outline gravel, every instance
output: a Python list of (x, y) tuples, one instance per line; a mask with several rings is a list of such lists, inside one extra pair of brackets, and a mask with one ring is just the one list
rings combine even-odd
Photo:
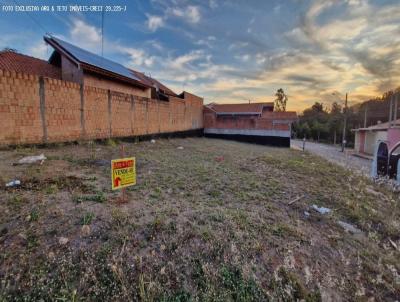
[[(344, 154), (340, 149), (340, 146), (336, 146), (318, 143), (311, 142), (307, 141), (305, 145), (305, 150), (312, 153), (320, 156), (330, 161), (352, 170), (353, 171), (368, 176), (370, 175), (372, 161), (371, 160), (355, 156), (349, 153), (350, 150), (345, 150)], [(303, 145), (303, 140), (291, 140), (291, 147), (297, 149), (302, 149)]]

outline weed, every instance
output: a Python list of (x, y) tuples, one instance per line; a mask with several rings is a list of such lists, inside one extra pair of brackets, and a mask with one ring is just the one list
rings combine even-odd
[(219, 198), (221, 195), (221, 191), (219, 190), (214, 189), (209, 191), (208, 190), (208, 195), (209, 195), (214, 198)]
[(112, 225), (116, 227), (117, 229), (126, 225), (129, 217), (128, 216), (126, 213), (117, 208), (113, 208), (111, 211), (111, 216), (112, 222), (111, 220)]
[(321, 296), (318, 290), (311, 292), (307, 291), (301, 281), (292, 273), (287, 271), (283, 267), (278, 270), (276, 278), (271, 281), (270, 287), (273, 291), (273, 295), (280, 301), (296, 301), (303, 300), (312, 302), (317, 301), (321, 301)]
[(223, 266), (220, 270), (220, 276), (222, 280), (222, 286), (227, 289), (230, 296), (233, 301), (261, 301), (266, 299), (265, 295), (255, 282), (252, 279), (248, 280), (244, 279), (241, 272), (239, 268), (232, 266)]
[(150, 197), (154, 199), (158, 199), (156, 200), (160, 199), (162, 192), (160, 188), (158, 187), (157, 187), (150, 193)]
[(18, 194), (12, 194), (9, 200), (9, 204), (12, 208), (17, 209), (21, 208), (23, 204), (27, 202), (27, 198), (25, 196)]
[(153, 296), (145, 281), (144, 276), (145, 275), (141, 274), (139, 276), (139, 286), (138, 284), (139, 290), (139, 296), (142, 302), (147, 302), (153, 301)]
[(26, 235), (27, 246), (28, 250), (30, 250), (34, 249), (39, 246), (39, 241), (38, 237), (34, 232), (30, 231), (28, 231)]
[(209, 241), (214, 238), (214, 236), (211, 231), (212, 230), (207, 229), (203, 229), (201, 232), (201, 236), (204, 241)]
[(215, 222), (220, 223), (224, 222), (225, 218), (224, 214), (220, 212), (216, 212), (218, 213), (211, 213), (208, 217), (210, 221), (214, 221)]
[(297, 233), (293, 228), (286, 224), (280, 223), (276, 224), (272, 227), (272, 234), (278, 237), (284, 237), (286, 236), (297, 237), (298, 234)]
[(231, 216), (232, 214), (233, 219), (240, 229), (244, 229), (249, 226), (250, 222), (248, 216), (243, 210), (237, 209), (238, 210), (231, 211)]
[(39, 217), (39, 212), (37, 208), (33, 208), (30, 213), (29, 218), (31, 219), (28, 219), (32, 222), (38, 221)]
[(192, 260), (193, 271), (192, 274), (192, 278), (194, 281), (198, 290), (204, 291), (207, 287), (208, 280), (207, 279), (200, 259), (196, 258), (197, 259)]
[(158, 300), (161, 302), (187, 302), (192, 301), (191, 299), (191, 295), (187, 292), (183, 290), (181, 290), (169, 295), (165, 295), (161, 298)]
[(161, 215), (157, 215), (153, 220), (153, 221), (149, 223), (146, 232), (146, 238), (147, 240), (151, 240), (155, 239), (156, 235), (157, 235), (163, 231), (166, 230), (168, 230), (168, 226), (165, 222), (165, 217)]
[(86, 212), (88, 213), (85, 213), (81, 219), (81, 224), (84, 225), (90, 225), (95, 216), (94, 213), (90, 212)]
[(108, 138), (105, 142), (106, 145), (112, 147), (116, 147), (119, 143), (117, 140), (109, 138), (109, 140)]
[(107, 199), (107, 198), (103, 192), (97, 192), (96, 194), (88, 195), (74, 195), (72, 198), (73, 201), (77, 203), (81, 203), (87, 201), (91, 201), (99, 203), (102, 203), (106, 201)]
[(56, 193), (58, 191), (58, 187), (57, 184), (51, 184), (51, 185), (45, 188), (44, 190), (45, 194), (50, 195)]

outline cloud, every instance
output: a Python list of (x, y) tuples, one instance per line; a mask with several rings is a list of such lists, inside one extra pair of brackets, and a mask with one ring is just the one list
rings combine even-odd
[(164, 20), (161, 16), (153, 15), (147, 15), (147, 19), (148, 18), (146, 23), (149, 30), (154, 32), (155, 31), (159, 28), (164, 26)]
[(29, 53), (34, 57), (36, 57), (42, 59), (48, 59), (49, 55), (48, 54), (48, 47), (44, 41), (40, 41), (39, 43), (29, 49)]
[(216, 9), (218, 6), (218, 4), (216, 0), (209, 0), (209, 7), (212, 9)]
[(194, 24), (198, 23), (201, 19), (200, 7), (190, 5), (184, 8), (176, 7), (170, 9), (168, 11), (170, 15), (184, 19), (187, 22)]
[(193, 62), (194, 61), (204, 58), (203, 52), (198, 50), (196, 51), (192, 51), (189, 53), (179, 56), (167, 61), (167, 67), (173, 70), (178, 71), (183, 71), (187, 68), (191, 69), (190, 68), (189, 64)]
[(150, 67), (154, 64), (155, 60), (155, 56), (149, 56), (147, 52), (141, 49), (139, 49), (117, 45), (116, 48), (117, 51), (129, 57), (129, 60), (128, 65), (133, 68), (135, 69), (138, 67)]
[(250, 57), (250, 55), (248, 54), (242, 54), (244, 55), (239, 55), (235, 56), (235, 58), (244, 62), (245, 62), (249, 61)]
[[(400, 6), (391, 4), (377, 5), (365, 0), (312, 0), (302, 5), (304, 13), (288, 11), (286, 3), (275, 7), (279, 14), (274, 13), (273, 4), (267, 14), (258, 1), (245, 8), (215, 1), (196, 2), (196, 6), (183, 0), (153, 0), (154, 12), (143, 12), (147, 18), (141, 29), (144, 39), (122, 42), (108, 35), (104, 45), (114, 45), (105, 49), (108, 55), (115, 55), (116, 60), (133, 68), (150, 74), (178, 92), (183, 88), (205, 97), (206, 101), (228, 102), (273, 100), (276, 89), (282, 87), (289, 96), (289, 109), (299, 110), (317, 101), (331, 102), (331, 91), (349, 92), (350, 103), (378, 95), (400, 83)], [(100, 28), (87, 23), (84, 19), (74, 18), (69, 21), (70, 28), (65, 38), (81, 47), (97, 52), (102, 42)], [(26, 48), (32, 54), (43, 57), (46, 50), (40, 43), (26, 43)], [(163, 27), (173, 39), (163, 39), (161, 43), (156, 31)], [(227, 23), (224, 17), (232, 19), (235, 15), (234, 21)], [(213, 14), (218, 12), (219, 18), (213, 18)], [(178, 26), (174, 25), (174, 21), (181, 21)], [(251, 27), (251, 35), (245, 32)], [(201, 22), (206, 16), (208, 22)], [(286, 22), (279, 22), (283, 17)]]
[(101, 30), (94, 26), (90, 25), (82, 20), (77, 18), (73, 18), (71, 23), (70, 34), (70, 38), (72, 42), (84, 48), (92, 50), (98, 50), (101, 45)]

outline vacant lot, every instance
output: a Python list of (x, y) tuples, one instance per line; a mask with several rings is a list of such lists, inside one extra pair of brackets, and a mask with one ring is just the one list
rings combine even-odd
[[(393, 301), (400, 297), (400, 221), (399, 196), (323, 159), (300, 151), (203, 138), (188, 138), (124, 144), (126, 154), (137, 157), (138, 184), (127, 191), (129, 202), (118, 204), (119, 192), (111, 192), (109, 160), (120, 156), (120, 147), (113, 141), (103, 144), (86, 143), (79, 145), (58, 146), (41, 149), (24, 148), (0, 152), (1, 187), (0, 192), (0, 300), (121, 301), (226, 301), (359, 300)], [(41, 165), (11, 165), (24, 156), (43, 153), (49, 158)], [(17, 177), (22, 183), (19, 188), (5, 188), (4, 183)], [(322, 214), (310, 208), (313, 204), (331, 209), (330, 213)], [(347, 232), (337, 221), (349, 223), (360, 231)]]

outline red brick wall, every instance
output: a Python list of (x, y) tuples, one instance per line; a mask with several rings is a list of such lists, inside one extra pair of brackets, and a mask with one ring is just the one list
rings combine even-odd
[(85, 86), (84, 89), (84, 115), (86, 138), (91, 139), (98, 139), (105, 138), (110, 136), (109, 118), (108, 107), (108, 91), (100, 88)]
[(8, 144), (15, 144), (23, 141), (27, 143), (41, 142), (43, 136), (42, 124), (40, 116), (39, 90), (38, 77), (33, 75), (17, 74), (14, 72), (0, 70), (0, 142)]
[[(172, 97), (169, 102), (160, 101), (144, 97), (85, 85), (81, 88), (80, 84), (53, 79), (45, 78), (41, 87), (40, 78), (36, 76), (0, 70), (0, 141), (0, 145), (34, 143), (74, 141), (80, 139), (98, 139), (112, 137), (121, 137), (182, 131), (203, 128), (203, 99), (185, 92), (185, 99)], [(41, 91), (44, 95), (44, 102), (41, 96)], [(45, 126), (42, 121), (44, 117)]]
[(130, 85), (117, 82), (116, 82), (89, 74), (85, 73), (83, 76), (83, 80), (85, 85), (87, 86), (91, 86), (100, 88), (105, 89), (110, 89), (117, 92), (121, 92), (123, 93), (137, 95), (137, 96), (150, 97), (151, 95), (151, 90), (150, 88), (144, 89), (137, 88)]
[(206, 107), (205, 106), (204, 113), (204, 128), (234, 129), (243, 129), (266, 130), (290, 130), (290, 125), (292, 121), (294, 121), (296, 114), (292, 112), (265, 112), (262, 117), (258, 117), (252, 116), (253, 117), (238, 116), (216, 116), (215, 112)]
[(48, 141), (51, 142), (55, 142), (73, 140), (78, 140), (81, 136), (81, 125), (80, 118), (81, 114), (80, 87), (78, 84), (54, 79), (45, 78), (44, 81), (45, 107), (45, 112)]

